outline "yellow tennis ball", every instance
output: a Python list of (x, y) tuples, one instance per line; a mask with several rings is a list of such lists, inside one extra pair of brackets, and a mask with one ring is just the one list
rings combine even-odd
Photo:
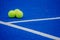
[(10, 18), (14, 18), (15, 17), (15, 13), (14, 10), (10, 10), (8, 13), (8, 15)]
[(16, 18), (22, 18), (23, 16), (23, 12), (21, 10), (17, 9), (15, 9), (15, 12), (14, 10)]

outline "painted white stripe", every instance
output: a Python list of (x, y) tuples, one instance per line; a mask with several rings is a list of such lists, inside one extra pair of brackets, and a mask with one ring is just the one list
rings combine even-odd
[(55, 36), (51, 35), (41, 32), (34, 30), (27, 28), (20, 26), (9, 23), (1, 21), (0, 20), (0, 24), (2, 24), (15, 28), (22, 30), (29, 32), (42, 36), (52, 39), (60, 39), (60, 38)]
[(60, 39), (56, 39), (56, 40), (60, 40)]
[(16, 23), (23, 22), (27, 22), (38, 21), (42, 21), (49, 20), (53, 20), (60, 19), (60, 17), (56, 17), (52, 18), (48, 18), (38, 19), (27, 20), (17, 21), (7, 22), (10, 23)]

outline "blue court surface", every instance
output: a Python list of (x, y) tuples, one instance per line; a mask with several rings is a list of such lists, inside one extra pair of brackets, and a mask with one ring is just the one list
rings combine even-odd
[[(0, 0), (0, 40), (60, 40), (60, 0)], [(21, 19), (13, 18), (9, 18), (8, 15), (8, 11), (10, 10), (14, 10), (15, 9), (19, 9), (23, 11), (24, 15), (25, 16)]]

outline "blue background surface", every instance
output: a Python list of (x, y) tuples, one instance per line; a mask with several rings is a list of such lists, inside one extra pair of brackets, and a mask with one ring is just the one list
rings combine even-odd
[[(12, 21), (23, 20), (34, 19), (47, 18), (56, 17), (60, 17), (60, 0), (0, 0), (0, 20), (3, 21), (7, 22)], [(53, 39), (44, 38), (46, 37), (39, 36), (35, 34), (30, 33), (25, 31), (13, 28), (0, 24), (0, 40), (51, 40)], [(33, 22), (19, 23), (17, 23), (15, 24), (21, 26), (32, 29), (43, 32), (49, 34), (59, 37), (60, 37), (60, 20), (51, 20), (47, 21), (43, 21)], [(12, 19), (8, 18), (8, 14), (7, 16), (9, 10), (12, 10), (17, 9), (17, 8), (23, 11), (24, 13), (24, 17), (21, 19), (14, 18)]]

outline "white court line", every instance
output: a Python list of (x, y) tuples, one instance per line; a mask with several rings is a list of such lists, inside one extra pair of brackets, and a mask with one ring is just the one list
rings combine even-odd
[(42, 21), (49, 20), (53, 20), (60, 19), (60, 17), (56, 17), (52, 18), (48, 18), (38, 19), (27, 20), (17, 21), (7, 22), (10, 23), (16, 23), (23, 22), (27, 22), (38, 21)]
[(41, 32), (34, 30), (27, 28), (20, 26), (9, 23), (1, 21), (0, 20), (0, 24), (6, 25), (11, 27), (16, 28), (22, 30), (29, 32), (42, 36), (52, 39), (57, 40), (55, 39), (60, 39), (60, 38), (52, 35)]

